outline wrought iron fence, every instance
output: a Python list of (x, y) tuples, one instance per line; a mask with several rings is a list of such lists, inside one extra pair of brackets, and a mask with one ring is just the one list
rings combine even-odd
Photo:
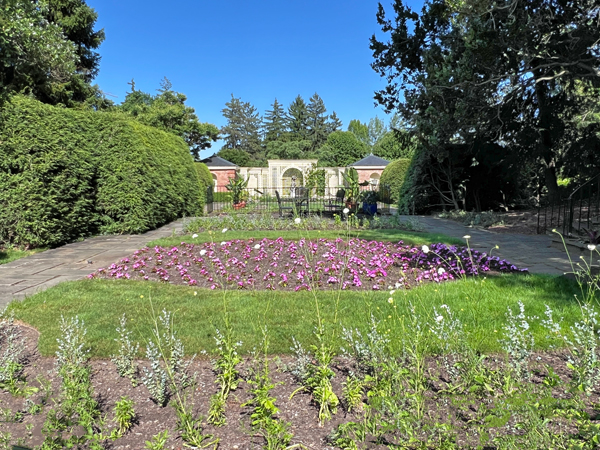
[(566, 199), (543, 206), (538, 209), (538, 216), (537, 233), (541, 234), (554, 229), (560, 231), (563, 236), (570, 237), (584, 236), (587, 230), (598, 229), (600, 226), (600, 174), (598, 174), (574, 190), (572, 194)]
[[(389, 213), (392, 202), (389, 189), (385, 186), (360, 186), (361, 196), (356, 205), (347, 203), (348, 198), (347, 189), (343, 188), (326, 188), (319, 192), (319, 188), (293, 187), (271, 188), (250, 188), (244, 189), (239, 197), (240, 201), (236, 204), (233, 203), (233, 193), (224, 186), (214, 186), (208, 188), (206, 209), (207, 213), (234, 211), (251, 213), (258, 212), (269, 212), (282, 214), (331, 214), (340, 213), (346, 207), (353, 208), (353, 212), (364, 213), (362, 200), (364, 193), (372, 191), (376, 195), (371, 201), (376, 200), (376, 213), (381, 214)], [(372, 206), (368, 213), (374, 213)]]

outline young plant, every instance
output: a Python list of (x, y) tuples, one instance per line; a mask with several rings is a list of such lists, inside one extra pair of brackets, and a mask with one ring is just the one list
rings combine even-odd
[(0, 388), (8, 390), (15, 395), (20, 394), (19, 383), (23, 369), (22, 359), (22, 355), (24, 347), (23, 342), (20, 341), (20, 333), (18, 329), (14, 324), (14, 320), (12, 316), (6, 318), (0, 313)]
[(168, 434), (168, 430), (164, 430), (163, 432), (160, 432), (151, 438), (151, 441), (145, 441), (145, 449), (150, 450), (164, 450), (167, 440), (169, 436)]
[(119, 350), (118, 354), (111, 356), (111, 360), (115, 365), (120, 377), (124, 377), (129, 378), (134, 388), (137, 384), (137, 367), (135, 366), (134, 359), (139, 349), (139, 343), (133, 344), (131, 337), (131, 332), (126, 329), (127, 320), (124, 313), (120, 321), (120, 325), (116, 330), (119, 335), (119, 339), (115, 339), (119, 344)]
[(507, 322), (503, 327), (504, 333), (504, 338), (499, 341), (501, 345), (509, 357), (509, 363), (518, 379), (523, 380), (529, 378), (529, 374), (528, 365), (531, 352), (534, 346), (534, 338), (531, 332), (529, 321), (533, 320), (536, 318), (526, 316), (523, 303), (519, 300), (519, 313), (515, 315), (509, 306), (506, 314)]
[(114, 410), (115, 416), (115, 421), (117, 425), (117, 429), (112, 431), (111, 439), (115, 440), (123, 436), (132, 426), (136, 416), (133, 400), (126, 397), (122, 397), (119, 401), (116, 402)]

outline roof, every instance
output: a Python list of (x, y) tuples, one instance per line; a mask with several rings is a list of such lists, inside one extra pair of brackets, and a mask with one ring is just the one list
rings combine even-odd
[(206, 166), (210, 168), (213, 167), (230, 167), (234, 168), (238, 166), (235, 164), (220, 157), (215, 154), (212, 155), (212, 156), (201, 161), (202, 163), (206, 164)]
[(390, 162), (384, 159), (371, 154), (366, 157), (350, 165), (350, 166), (355, 167), (364, 167), (383, 166), (387, 166)]

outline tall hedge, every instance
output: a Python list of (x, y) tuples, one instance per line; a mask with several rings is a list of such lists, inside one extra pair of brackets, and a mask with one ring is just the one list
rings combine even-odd
[(196, 162), (195, 165), (196, 171), (199, 179), (200, 187), (200, 196), (202, 205), (206, 204), (206, 200), (207, 190), (209, 186), (211, 187), (215, 184), (211, 173), (209, 169), (205, 164), (200, 162)]
[(58, 245), (95, 233), (140, 233), (159, 226), (184, 215), (197, 215), (202, 208), (198, 192), (199, 180), (188, 148), (184, 141), (173, 135), (138, 123), (119, 114), (79, 111), (46, 105), (18, 95), (5, 104), (0, 112), (0, 244), (24, 245), (29, 247)]
[(399, 159), (389, 163), (384, 170), (380, 178), (380, 184), (389, 188), (390, 192), (390, 196), (394, 204), (397, 204), (399, 199), (401, 189), (411, 162), (411, 159)]

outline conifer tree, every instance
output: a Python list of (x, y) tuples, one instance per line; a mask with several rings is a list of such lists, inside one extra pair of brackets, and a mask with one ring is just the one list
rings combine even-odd
[(278, 140), (284, 135), (287, 130), (285, 110), (276, 98), (272, 106), (272, 110), (267, 110), (264, 119), (263, 127), (265, 134), (265, 142), (268, 142)]
[(318, 148), (326, 141), (328, 134), (328, 130), (327, 123), (328, 115), (325, 114), (327, 110), (321, 97), (316, 92), (310, 99), (307, 108), (308, 138), (311, 142), (311, 150), (314, 150)]
[(287, 125), (294, 140), (306, 140), (308, 137), (308, 113), (306, 104), (302, 97), (298, 95), (288, 108), (287, 119)]

